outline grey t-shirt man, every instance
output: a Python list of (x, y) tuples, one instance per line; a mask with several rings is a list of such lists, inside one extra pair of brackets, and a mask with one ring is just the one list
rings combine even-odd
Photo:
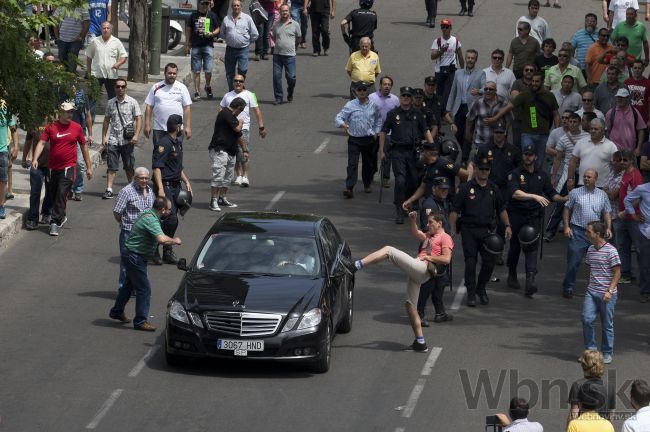
[(274, 54), (286, 56), (296, 56), (296, 40), (300, 41), (301, 33), (300, 25), (292, 19), (289, 19), (285, 24), (281, 20), (275, 24), (272, 30), (274, 36), (275, 42)]

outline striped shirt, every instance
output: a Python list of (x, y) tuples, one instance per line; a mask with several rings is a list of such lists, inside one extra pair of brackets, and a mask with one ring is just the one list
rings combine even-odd
[(366, 137), (378, 134), (382, 128), (382, 119), (379, 107), (369, 100), (363, 105), (358, 98), (346, 103), (342, 110), (337, 114), (335, 122), (337, 128), (341, 128), (345, 122), (348, 126), (348, 132), (351, 137)]
[[(612, 268), (621, 265), (619, 255), (615, 247), (606, 242), (601, 248), (596, 248), (593, 244), (588, 248), (585, 262), (590, 268), (590, 274), (587, 291), (593, 294), (605, 294), (609, 289), (613, 276)], [(614, 292), (617, 292), (615, 287)]]
[(607, 194), (603, 191), (597, 188), (591, 191), (587, 187), (583, 186), (569, 191), (568, 200), (564, 205), (572, 211), (570, 223), (586, 230), (588, 223), (596, 221), (600, 221), (602, 216), (606, 213), (611, 213), (611, 206)]
[(586, 58), (586, 54), (590, 46), (595, 43), (598, 39), (598, 28), (596, 27), (590, 34), (585, 28), (578, 30), (573, 36), (571, 40), (571, 44), (575, 50), (575, 56), (579, 63), (579, 67), (582, 69), (586, 69), (585, 58)]
[(58, 17), (62, 16), (64, 17), (59, 28), (59, 40), (66, 42), (72, 42), (81, 37), (81, 33), (83, 28), (83, 21), (89, 21), (90, 17), (87, 8), (76, 8), (71, 12), (63, 8), (58, 8), (53, 15)]
[(147, 196), (145, 197), (143, 189), (131, 182), (119, 192), (113, 211), (121, 216), (121, 229), (127, 231), (131, 231), (133, 225), (142, 212), (152, 208), (155, 197), (155, 195), (149, 185), (146, 186)]

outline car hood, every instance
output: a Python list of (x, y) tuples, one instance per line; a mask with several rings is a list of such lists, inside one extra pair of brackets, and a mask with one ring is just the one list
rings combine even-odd
[(175, 298), (191, 310), (241, 310), (265, 312), (272, 312), (285, 314), (294, 311), (300, 313), (304, 312), (310, 304), (318, 302), (323, 284), (323, 278), (287, 277), (279, 277), (256, 275), (236, 275), (220, 273), (191, 272), (186, 274), (183, 284), (176, 294)]

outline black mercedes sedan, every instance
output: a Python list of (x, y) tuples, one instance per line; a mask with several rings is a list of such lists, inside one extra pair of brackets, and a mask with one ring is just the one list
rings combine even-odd
[(351, 331), (353, 315), (354, 267), (349, 248), (329, 219), (320, 216), (261, 212), (229, 212), (218, 219), (204, 238), (190, 263), (180, 259), (178, 266), (185, 272), (179, 287), (170, 300), (167, 308), (165, 353), (168, 364), (178, 366), (190, 358), (230, 358), (298, 361), (308, 364), (313, 372), (324, 373), (330, 368), (332, 339), (337, 331), (344, 333)]

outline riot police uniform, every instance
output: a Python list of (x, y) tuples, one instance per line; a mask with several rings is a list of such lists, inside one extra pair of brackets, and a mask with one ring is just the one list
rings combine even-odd
[[(428, 132), (425, 116), (420, 110), (414, 108), (404, 109), (400, 106), (392, 110), (388, 113), (381, 132), (385, 134), (391, 133), (391, 162), (395, 179), (394, 202), (396, 209), (396, 223), (403, 223), (404, 214), (401, 206), (405, 199), (413, 194), (417, 186), (416, 153), (417, 144)], [(403, 96), (413, 94), (411, 87), (402, 87), (399, 94)]]
[[(153, 169), (160, 169), (164, 193), (171, 203), (171, 212), (167, 219), (161, 220), (161, 226), (165, 235), (173, 238), (178, 227), (177, 206), (177, 197), (181, 189), (181, 184), (183, 169), (183, 153), (182, 140), (173, 138), (169, 133), (161, 137), (153, 151), (152, 164)], [(173, 253), (171, 245), (163, 245), (163, 260), (169, 263), (173, 263), (177, 260)], [(154, 187), (156, 194), (158, 194), (156, 181)], [(168, 119), (168, 129), (170, 122)]]
[(364, 37), (369, 37), (371, 41), (371, 50), (376, 51), (374, 44), (374, 32), (377, 28), (377, 13), (371, 9), (374, 0), (359, 0), (360, 8), (354, 10), (348, 14), (345, 18), (348, 28), (348, 34), (344, 33), (344, 39), (348, 44), (351, 53), (359, 50), (360, 39)]
[[(534, 282), (534, 277), (537, 272), (537, 254), (538, 246), (543, 227), (544, 208), (536, 200), (519, 200), (512, 196), (518, 189), (529, 194), (544, 196), (550, 200), (557, 194), (551, 183), (548, 175), (545, 171), (536, 169), (530, 172), (522, 165), (508, 174), (509, 184), (509, 197), (508, 212), (512, 229), (512, 234), (507, 259), (507, 265), (509, 270), (508, 285), (513, 288), (520, 288), (517, 279), (517, 269), (520, 252), (524, 250), (526, 279), (526, 295), (530, 297), (537, 291)], [(535, 149), (533, 145), (529, 145), (524, 148), (524, 153), (535, 154)], [(533, 234), (532, 238), (523, 239), (522, 228), (526, 229), (526, 235)], [(527, 227), (532, 227), (534, 231)]]
[[(467, 306), (475, 306), (475, 298), (478, 293), (481, 304), (487, 305), (489, 301), (486, 290), (486, 284), (490, 279), (495, 263), (496, 251), (487, 250), (486, 244), (487, 238), (495, 232), (497, 220), (505, 209), (505, 203), (496, 185), (488, 179), (485, 186), (481, 186), (475, 178), (461, 185), (453, 203), (453, 212), (460, 215), (460, 231), (465, 262), (465, 285), (467, 289)], [(476, 269), (479, 252), (482, 260), (481, 268), (477, 280)], [(488, 159), (480, 159), (477, 167), (490, 167)]]

